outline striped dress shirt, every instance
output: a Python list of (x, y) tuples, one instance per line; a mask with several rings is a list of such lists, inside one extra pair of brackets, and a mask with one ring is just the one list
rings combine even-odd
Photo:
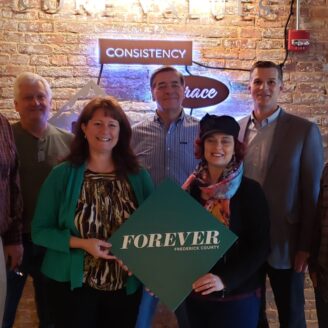
[(21, 216), (22, 212), (22, 200), (20, 190), (18, 168), (18, 159), (12, 130), (6, 118), (0, 114), (0, 234), (2, 237), (4, 244), (17, 244), (21, 242), (22, 218)]
[(194, 118), (185, 114), (183, 109), (178, 119), (167, 128), (164, 125), (157, 113), (152, 117), (138, 123), (132, 127), (133, 132), (132, 139), (132, 147), (140, 162), (149, 172), (156, 186), (166, 178), (169, 178), (181, 186), (187, 178), (194, 170), (198, 163), (194, 155), (194, 143), (199, 131), (199, 122)]

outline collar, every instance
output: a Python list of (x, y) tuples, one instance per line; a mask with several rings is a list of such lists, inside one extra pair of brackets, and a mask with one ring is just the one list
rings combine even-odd
[(253, 110), (250, 117), (250, 124), (254, 127), (258, 128), (262, 128), (267, 126), (273, 123), (279, 116), (281, 111), (281, 107), (278, 107), (276, 111), (275, 111), (269, 116), (262, 121), (263, 122), (258, 122), (255, 117), (254, 114)]
[(43, 131), (41, 136), (37, 136), (27, 129), (22, 125), (21, 121), (18, 121), (18, 123), (21, 129), (25, 134), (34, 138), (38, 140), (44, 141), (46, 139), (47, 135), (49, 135), (52, 128), (50, 123), (47, 123), (47, 125), (45, 129)]
[[(179, 116), (174, 123), (176, 123), (176, 124), (181, 121), (181, 123), (184, 119), (186, 115), (183, 108), (181, 108), (181, 112)], [(163, 123), (160, 117), (157, 112), (157, 110), (155, 111), (154, 120), (156, 122), (158, 122), (162, 124)]]

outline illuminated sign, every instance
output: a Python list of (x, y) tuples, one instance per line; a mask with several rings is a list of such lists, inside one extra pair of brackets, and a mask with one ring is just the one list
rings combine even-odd
[(229, 94), (229, 90), (227, 86), (221, 82), (217, 80), (210, 78), (198, 76), (185, 76), (185, 98), (182, 105), (187, 108), (199, 108), (211, 106), (215, 105), (222, 102), (227, 98)]
[(147, 40), (128, 40), (106, 39), (99, 39), (100, 53), (100, 64), (107, 64), (113, 63), (120, 64), (150, 64), (173, 65), (192, 65), (192, 41), (169, 41)]

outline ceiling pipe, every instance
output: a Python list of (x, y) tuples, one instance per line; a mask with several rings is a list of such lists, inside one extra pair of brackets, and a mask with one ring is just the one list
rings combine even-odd
[(296, 30), (299, 30), (300, 20), (299, 22), (300, 18), (300, 0), (297, 0), (296, 3)]

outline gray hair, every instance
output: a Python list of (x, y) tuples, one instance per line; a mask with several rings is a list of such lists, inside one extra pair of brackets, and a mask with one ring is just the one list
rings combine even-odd
[(47, 95), (49, 99), (52, 99), (52, 92), (49, 84), (48, 81), (41, 76), (37, 74), (29, 72), (24, 72), (19, 75), (16, 79), (14, 83), (14, 99), (16, 100), (19, 98), (20, 94), (20, 86), (25, 83), (36, 84), (34, 83), (40, 82), (44, 87)]

